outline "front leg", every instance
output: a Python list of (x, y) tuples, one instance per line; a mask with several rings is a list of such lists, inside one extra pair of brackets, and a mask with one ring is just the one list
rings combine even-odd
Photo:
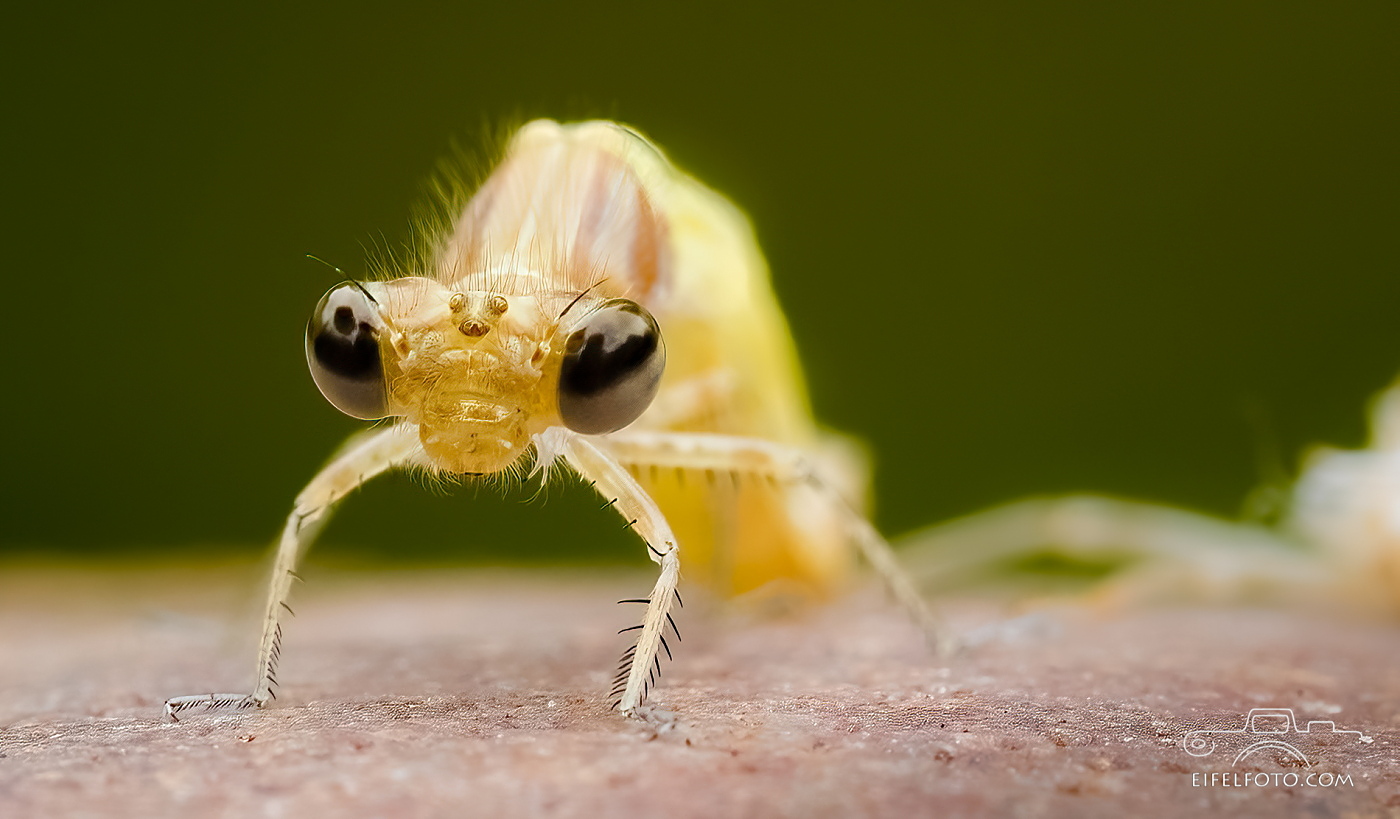
[(613, 458), (582, 436), (570, 435), (563, 452), (566, 461), (593, 486), (645, 541), (650, 558), (660, 565), (660, 574), (647, 603), (646, 611), (635, 647), (622, 659), (625, 673), (620, 673), (613, 693), (620, 696), (613, 705), (629, 716), (637, 716), (637, 709), (644, 702), (660, 668), (658, 652), (664, 647), (669, 657), (671, 651), (662, 631), (671, 618), (669, 613), (673, 599), (678, 600), (679, 560), (676, 540), (659, 507), (630, 474)]
[(244, 709), (263, 706), (272, 698), (281, 648), (283, 612), (292, 613), (287, 602), (297, 566), (306, 549), (328, 521), (331, 507), (348, 493), (373, 477), (407, 460), (418, 448), (417, 428), (409, 424), (400, 424), (353, 438), (340, 454), (321, 470), (298, 496), (281, 534), (269, 586), (254, 689), (251, 694), (216, 693), (175, 697), (167, 700), (165, 706), (166, 716), (177, 722), (179, 713), (196, 708), (205, 710)]

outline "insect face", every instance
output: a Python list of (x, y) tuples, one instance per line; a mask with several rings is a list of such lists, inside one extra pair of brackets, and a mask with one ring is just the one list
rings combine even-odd
[(517, 461), (527, 451), (530, 436), (557, 421), (557, 411), (542, 385), (552, 361), (550, 354), (553, 327), (540, 303), (554, 298), (536, 293), (528, 280), (512, 282), (493, 275), (489, 290), (484, 276), (469, 276), (447, 285), (425, 277), (410, 277), (369, 285), (379, 289), (392, 336), (384, 351), (391, 358), (389, 385), (391, 411), (417, 425), (425, 454), (433, 467), (445, 472), (483, 474), (499, 472)]
[[(501, 471), (519, 459), (528, 447), (530, 436), (560, 422), (577, 433), (600, 434), (616, 431), (640, 417), (656, 395), (666, 356), (657, 322), (643, 307), (627, 299), (584, 298), (564, 292), (540, 292), (530, 276), (517, 281), (491, 276), (492, 290), (476, 289), (487, 277), (470, 275), (448, 286), (423, 276), (335, 287), (321, 299), (308, 326), (307, 353), (312, 375), (325, 397), (346, 414), (365, 419), (397, 415), (417, 425), (424, 450), (433, 466), (445, 472), (483, 474)], [(561, 323), (550, 319), (562, 310), (575, 318)]]

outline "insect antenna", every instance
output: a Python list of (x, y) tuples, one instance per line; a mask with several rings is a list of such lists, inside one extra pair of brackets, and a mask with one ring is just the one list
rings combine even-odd
[(312, 254), (305, 254), (307, 258), (320, 263), (330, 268), (343, 277), (353, 286), (360, 291), (369, 299), (371, 303), (378, 305), (377, 299), (358, 281), (348, 278), (342, 269)]
[(312, 254), (305, 254), (305, 257), (312, 260), (320, 263), (332, 269), (338, 274), (342, 276), (347, 275), (340, 268), (317, 256)]
[(605, 277), (595, 282), (587, 288), (579, 293), (556, 317), (556, 322), (566, 314), (582, 299), (590, 292), (608, 279)]

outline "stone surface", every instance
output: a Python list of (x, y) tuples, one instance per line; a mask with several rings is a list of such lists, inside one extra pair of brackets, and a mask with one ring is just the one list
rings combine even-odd
[[(0, 583), (0, 816), (682, 816), (1167, 815), (1400, 815), (1400, 631), (1392, 624), (1275, 610), (1163, 609), (1107, 615), (1069, 609), (1013, 620), (974, 600), (944, 603), (956, 630), (989, 638), (975, 650), (945, 661), (927, 652), (920, 635), (877, 595), (866, 592), (802, 613), (762, 618), (710, 607), (693, 592), (679, 620), (684, 638), (653, 697), (651, 722), (628, 721), (607, 708), (604, 693), (637, 610), (612, 601), (645, 592), (649, 577), (578, 572), (467, 571), (346, 573), (314, 568), (293, 603), (299, 614), (287, 627), (279, 700), (265, 711), (164, 720), (160, 705), (167, 695), (242, 690), (249, 682), (260, 579), (248, 566), (216, 571), (87, 571), (10, 567)], [(1238, 729), (1252, 707), (1291, 707), (1300, 720), (1330, 720), (1370, 736), (1290, 734), (1309, 766), (1264, 751), (1233, 765), (1233, 747), (1196, 758), (1183, 750), (1182, 736), (1197, 728)], [(1308, 786), (1306, 777), (1326, 774), (1333, 787)]]

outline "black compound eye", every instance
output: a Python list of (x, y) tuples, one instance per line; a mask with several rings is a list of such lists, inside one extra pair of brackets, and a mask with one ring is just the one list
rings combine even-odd
[(376, 305), (360, 286), (346, 281), (328, 291), (318, 303), (308, 324), (306, 339), (306, 356), (311, 373), (319, 390), (337, 409), (353, 417), (369, 420), (386, 417), (388, 399), (380, 341), (384, 325)]
[(564, 424), (573, 431), (586, 434), (601, 434), (616, 431), (636, 420), (649, 406), (656, 394), (665, 363), (665, 350), (659, 327), (653, 317), (638, 304), (624, 299), (613, 299), (586, 315), (566, 339), (559, 383), (559, 407)]

